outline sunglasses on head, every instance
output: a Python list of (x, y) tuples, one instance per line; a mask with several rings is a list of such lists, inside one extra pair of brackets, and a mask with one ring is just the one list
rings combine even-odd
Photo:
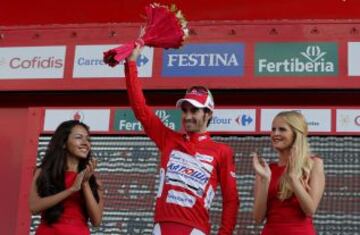
[(194, 86), (192, 87), (188, 89), (187, 89), (186, 93), (189, 94), (206, 94), (210, 93), (207, 91), (209, 90), (204, 87), (200, 86)]

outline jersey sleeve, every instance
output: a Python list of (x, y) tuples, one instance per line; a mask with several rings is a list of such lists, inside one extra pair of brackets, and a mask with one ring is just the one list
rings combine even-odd
[(235, 227), (239, 205), (239, 199), (237, 187), (236, 183), (235, 168), (232, 149), (227, 146), (224, 149), (223, 157), (220, 166), (220, 183), (222, 195), (223, 207), (221, 219), (221, 225), (218, 234), (221, 235), (229, 235), (233, 234), (233, 231)]
[(163, 124), (159, 117), (157, 117), (153, 111), (146, 103), (145, 98), (143, 94), (141, 85), (137, 75), (137, 69), (135, 61), (129, 61), (125, 63), (125, 67), (126, 85), (128, 93), (129, 101), (136, 118), (140, 121), (143, 127), (145, 132), (155, 143), (160, 150), (163, 147), (168, 134), (172, 131)]

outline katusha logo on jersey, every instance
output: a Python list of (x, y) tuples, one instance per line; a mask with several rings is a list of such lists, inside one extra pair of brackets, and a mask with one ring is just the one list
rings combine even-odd
[(306, 43), (258, 43), (256, 46), (255, 58), (256, 64), (256, 75), (260, 76), (273, 76), (271, 75), (282, 76), (294, 75), (299, 76), (314, 76), (337, 75), (338, 71), (338, 51), (336, 43), (316, 43), (312, 44)]
[(170, 170), (174, 172), (178, 172), (185, 175), (192, 177), (192, 179), (204, 184), (205, 183), (207, 183), (209, 179), (208, 175), (198, 170), (190, 168), (180, 164), (171, 163), (168, 167), (168, 170)]

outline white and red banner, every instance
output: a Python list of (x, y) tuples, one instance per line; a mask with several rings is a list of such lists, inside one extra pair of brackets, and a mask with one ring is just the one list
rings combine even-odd
[(65, 62), (66, 46), (39, 46), (35, 47), (0, 47), (0, 80), (3, 79), (60, 79), (64, 77)]
[(65, 121), (70, 120), (78, 120), (86, 124), (90, 127), (90, 131), (95, 132), (108, 132), (110, 123), (110, 109), (79, 109), (46, 109), (44, 117), (44, 125), (43, 129), (46, 133), (46, 131), (55, 131), (58, 125)]
[(331, 133), (331, 123), (332, 125), (331, 116), (331, 109), (312, 109), (298, 108), (294, 108), (282, 109), (261, 109), (261, 115), (260, 130), (263, 132), (267, 132), (271, 131), (271, 126), (273, 118), (280, 112), (283, 111), (295, 110), (303, 114), (305, 118), (308, 125), (309, 132), (316, 132)]
[[(344, 28), (359, 28), (359, 22), (343, 23), (321, 22), (316, 27), (317, 34), (311, 33), (314, 25), (306, 22), (293, 24), (287, 23), (272, 24), (273, 31), (281, 34), (272, 35), (268, 25), (260, 24), (221, 24), (222, 31), (214, 31), (214, 26), (198, 24), (194, 32), (201, 32), (201, 37), (193, 36), (179, 49), (144, 48), (137, 62), (139, 74), (143, 88), (148, 90), (179, 89), (187, 88), (189, 84), (205, 85), (212, 89), (304, 89), (349, 89), (360, 88), (360, 40), (354, 40), (354, 34), (344, 34)], [(0, 91), (67, 90), (126, 90), (122, 63), (113, 69), (103, 64), (103, 51), (116, 47), (139, 34), (139, 25), (125, 25), (117, 24), (111, 25), (111, 30), (98, 24), (91, 27), (75, 26), (70, 30), (59, 27), (41, 28), (40, 32), (32, 28), (27, 31), (18, 28), (6, 33), (6, 37), (1, 39), (0, 52)], [(230, 36), (226, 32), (246, 32), (246, 34), (234, 34)]]
[[(112, 44), (114, 45), (86, 45), (76, 46), (75, 50), (75, 54), (73, 66), (73, 79), (80, 78), (124, 78), (124, 67), (123, 63), (118, 65), (114, 68), (110, 67), (103, 62), (103, 52), (120, 45)], [(138, 77), (152, 77), (153, 57), (154, 48), (145, 47), (142, 52), (138, 60)]]
[[(260, 135), (268, 135), (271, 130), (272, 119), (281, 111), (295, 110), (303, 114), (308, 125), (310, 135), (360, 135), (360, 107), (355, 108), (333, 107), (282, 107), (279, 106), (275, 107), (219, 107), (214, 111), (212, 120), (208, 128), (210, 132), (215, 134)], [(95, 133), (122, 134), (134, 134), (138, 135), (144, 133), (140, 123), (136, 119), (133, 115), (130, 107), (104, 107), (84, 108), (80, 107), (71, 109), (63, 108), (46, 108), (44, 111), (44, 119), (43, 132), (53, 132), (60, 123), (67, 120), (79, 120), (90, 126), (90, 130)], [(173, 107), (157, 106), (153, 108), (159, 117), (159, 112), (166, 114), (161, 119), (168, 127), (177, 131), (182, 131), (181, 124), (181, 111)], [(132, 128), (122, 128), (119, 123), (128, 123)]]
[(211, 132), (229, 132), (233, 133), (246, 132), (255, 132), (256, 116), (256, 109), (216, 109), (213, 114), (213, 117), (210, 123), (208, 130)]
[(351, 76), (360, 76), (360, 42), (349, 42), (348, 45), (348, 75)]
[(336, 112), (336, 131), (339, 132), (355, 133), (359, 133), (360, 131), (360, 109), (337, 109)]

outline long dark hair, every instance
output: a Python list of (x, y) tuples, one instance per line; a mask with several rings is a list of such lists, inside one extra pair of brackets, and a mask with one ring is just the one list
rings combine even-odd
[[(70, 120), (62, 123), (58, 126), (49, 143), (44, 157), (39, 167), (41, 170), (36, 182), (38, 193), (40, 197), (44, 197), (56, 194), (64, 190), (65, 190), (65, 172), (67, 169), (66, 158), (67, 154), (67, 150), (65, 147), (71, 130), (76, 126), (83, 126), (89, 133), (89, 127), (85, 124), (76, 120)], [(43, 211), (42, 217), (46, 223), (51, 224), (57, 221), (64, 210), (63, 204), (61, 202), (56, 205)], [(97, 202), (99, 202), (99, 196), (97, 191), (98, 187), (94, 174), (89, 178), (89, 183), (93, 194)], [(84, 169), (85, 169), (88, 162), (92, 155), (90, 150), (86, 159), (80, 159), (78, 167), (78, 173)]]

